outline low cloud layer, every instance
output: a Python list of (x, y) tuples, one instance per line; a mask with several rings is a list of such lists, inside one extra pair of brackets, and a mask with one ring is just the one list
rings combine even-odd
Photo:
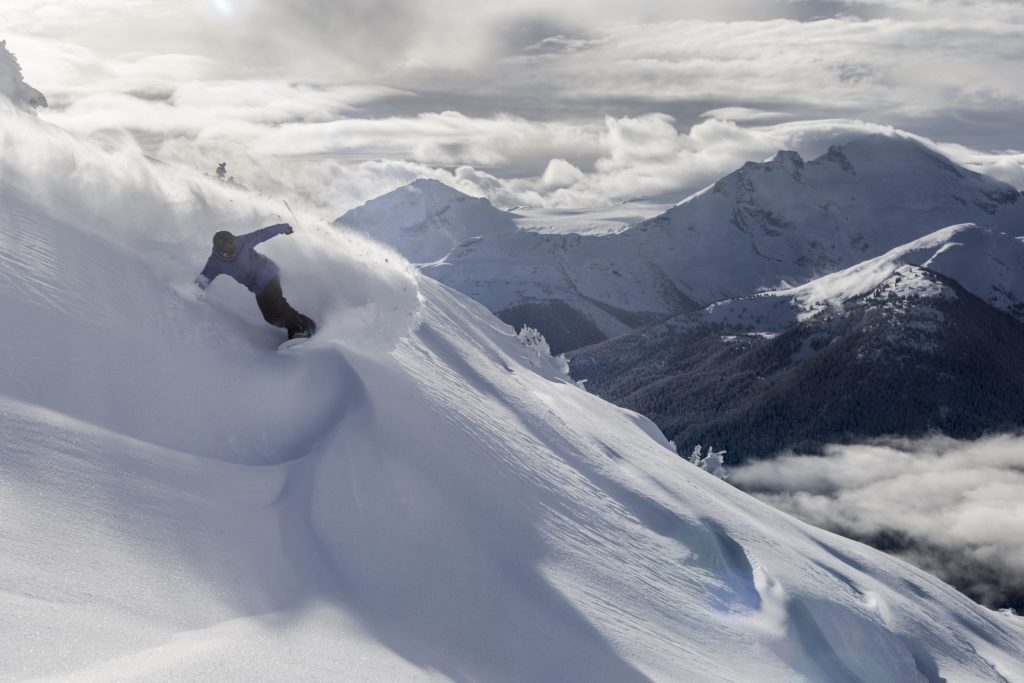
[(931, 572), (991, 607), (1024, 606), (1024, 465), (1024, 436), (999, 436), (968, 443), (942, 438), (913, 441), (905, 440), (867, 445), (829, 447), (823, 457), (790, 455), (729, 470), (732, 482), (768, 503), (810, 523), (880, 546)]
[[(781, 149), (794, 149), (809, 159), (862, 133), (893, 133), (895, 128), (848, 118), (777, 122), (777, 113), (735, 108), (710, 111), (688, 127), (665, 113), (600, 118), (586, 122), (541, 121), (503, 114), (475, 118), (455, 111), (427, 112), (409, 116), (367, 117), (360, 109), (378, 98), (414, 97), (408, 93), (380, 86), (306, 86), (280, 81), (207, 81), (181, 85), (164, 96), (106, 92), (86, 94), (42, 114), (48, 120), (87, 139), (113, 129), (131, 131), (149, 153), (162, 160), (209, 173), (223, 160), (240, 183), (268, 194), (300, 197), (304, 205), (330, 217), (420, 177), (434, 178), (475, 196), (486, 196), (499, 206), (598, 207), (663, 193), (675, 202), (749, 161), (761, 161)], [(982, 152), (962, 145), (933, 143), (952, 158), (974, 169), (1024, 187), (1024, 154)]]

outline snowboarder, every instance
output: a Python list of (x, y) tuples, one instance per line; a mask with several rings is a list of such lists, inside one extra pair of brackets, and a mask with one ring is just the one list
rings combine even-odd
[(293, 233), (293, 227), (285, 222), (266, 227), (251, 233), (236, 236), (227, 231), (219, 231), (214, 235), (212, 252), (205, 266), (195, 282), (202, 291), (219, 275), (227, 274), (255, 294), (257, 303), (265, 320), (272, 325), (287, 329), (289, 339), (312, 336), (317, 331), (314, 321), (292, 308), (283, 295), (280, 280), (280, 269), (273, 261), (254, 250), (255, 246), (277, 235)]

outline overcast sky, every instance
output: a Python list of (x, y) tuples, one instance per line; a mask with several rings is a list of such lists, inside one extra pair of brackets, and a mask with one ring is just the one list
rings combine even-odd
[(0, 5), (0, 36), (21, 61), (27, 81), (50, 97), (45, 118), (86, 137), (116, 128), (129, 129), (146, 151), (167, 161), (211, 171), (222, 160), (241, 182), (264, 191), (293, 195), (331, 216), (419, 176), (435, 177), (476, 195), (486, 194), (500, 204), (600, 205), (648, 194), (697, 189), (748, 159), (763, 159), (782, 146), (810, 155), (863, 130), (901, 129), (926, 137), (962, 162), (1024, 187), (1021, 123), (1024, 118), (1024, 4), (1016, 0), (848, 0), (718, 0), (703, 2), (580, 0), (463, 3), (452, 0), (135, 0), (5, 0)]

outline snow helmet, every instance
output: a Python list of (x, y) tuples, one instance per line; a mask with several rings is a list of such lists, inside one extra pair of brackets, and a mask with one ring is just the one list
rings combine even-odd
[(213, 237), (213, 249), (221, 256), (228, 259), (234, 258), (236, 251), (235, 237), (231, 232), (222, 230), (217, 232)]

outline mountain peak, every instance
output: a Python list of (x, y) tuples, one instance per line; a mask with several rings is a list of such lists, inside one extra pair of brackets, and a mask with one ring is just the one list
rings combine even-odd
[(772, 169), (777, 168), (783, 170), (795, 179), (799, 180), (800, 174), (806, 164), (803, 159), (797, 151), (785, 150), (780, 150), (766, 163), (767, 167)]
[(945, 175), (958, 179), (962, 179), (971, 173), (953, 162), (945, 156), (917, 139), (908, 136), (873, 133), (858, 137), (842, 145), (832, 146), (827, 153), (815, 161), (826, 161), (835, 162), (842, 158), (856, 170), (858, 165), (865, 166), (883, 166), (891, 173), (915, 167), (941, 171)]
[(875, 288), (873, 295), (877, 298), (893, 298), (900, 299), (917, 298), (921, 299), (938, 298), (952, 299), (956, 297), (955, 291), (948, 285), (945, 278), (922, 267), (908, 264), (904, 264), (897, 267), (890, 276), (884, 280)]
[(443, 258), (456, 247), (471, 238), (492, 236), (516, 230), (510, 214), (494, 207), (487, 199), (472, 197), (435, 179), (421, 178), (372, 200), (342, 215), (335, 223), (353, 227), (394, 248), (411, 261), (420, 263), (436, 261)]
[(425, 192), (437, 196), (472, 199), (472, 197), (438, 180), (430, 178), (418, 178), (407, 185), (400, 188), (395, 192), (414, 190), (420, 192)]
[(420, 187), (431, 187), (453, 189), (455, 189), (442, 182), (432, 178), (426, 178), (420, 177), (408, 184), (409, 186)]
[(809, 162), (805, 161), (798, 152), (790, 150), (780, 150), (767, 160), (760, 162), (747, 162), (738, 170), (726, 176), (716, 183), (716, 187), (723, 187), (733, 180), (739, 180), (741, 186), (749, 186), (749, 179), (755, 175), (768, 174), (781, 169), (798, 182), (806, 166), (811, 165), (824, 168), (827, 164), (838, 165), (846, 174), (857, 175), (858, 168), (864, 172), (887, 175), (912, 169), (937, 169), (958, 180), (975, 174), (959, 166), (937, 151), (916, 139), (905, 136), (873, 133), (860, 136), (840, 145), (832, 145), (826, 153)]
[(373, 205), (382, 206), (386, 204), (398, 201), (413, 202), (422, 202), (437, 205), (459, 200), (470, 200), (474, 198), (440, 181), (430, 178), (420, 178), (368, 201), (362, 206), (367, 207)]

